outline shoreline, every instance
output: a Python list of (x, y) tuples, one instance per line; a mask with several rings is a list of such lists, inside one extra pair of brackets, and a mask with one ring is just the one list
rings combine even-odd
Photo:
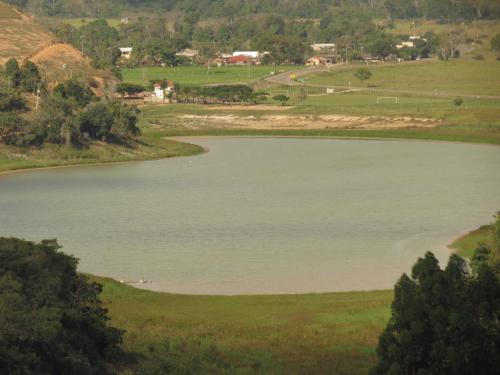
[(55, 169), (88, 167), (93, 166), (104, 166), (159, 160), (171, 158), (186, 157), (194, 156), (209, 152), (209, 148), (186, 142), (193, 139), (216, 138), (232, 139), (230, 138), (281, 139), (318, 139), (366, 141), (416, 142), (455, 144), (473, 145), (495, 147), (500, 147), (500, 145), (491, 143), (482, 143), (463, 141), (442, 140), (432, 139), (402, 138), (367, 136), (345, 136), (323, 135), (269, 135), (265, 134), (249, 135), (219, 134), (217, 135), (175, 135), (162, 137), (162, 139), (193, 145), (199, 147), (203, 150), (201, 153), (194, 153), (183, 155), (161, 156), (141, 158), (127, 160), (105, 161), (90, 161), (87, 163), (82, 163), (56, 164), (52, 166), (31, 166), (0, 171), (0, 177), (11, 174), (35, 171), (46, 171)]

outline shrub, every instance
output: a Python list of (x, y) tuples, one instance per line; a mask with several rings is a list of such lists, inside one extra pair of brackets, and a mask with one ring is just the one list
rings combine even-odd
[(457, 106), (461, 106), (463, 103), (463, 99), (461, 98), (455, 98), (453, 101), (454, 105)]

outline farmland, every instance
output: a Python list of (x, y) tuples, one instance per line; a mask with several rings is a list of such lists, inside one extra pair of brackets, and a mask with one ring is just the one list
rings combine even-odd
[[(251, 66), (227, 66), (223, 67), (211, 66), (202, 66), (192, 65), (171, 68), (167, 67), (161, 67), (127, 68), (122, 69), (123, 81), (133, 83), (147, 85), (153, 80), (167, 79), (183, 85), (204, 85), (215, 84), (238, 83), (248, 84), (260, 80), (274, 72), (274, 67), (265, 65)], [(288, 66), (278, 66), (277, 71), (288, 71), (298, 67)]]

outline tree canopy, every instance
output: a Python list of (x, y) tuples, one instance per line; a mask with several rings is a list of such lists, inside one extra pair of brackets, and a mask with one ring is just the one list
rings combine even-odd
[[(442, 270), (433, 254), (429, 252), (414, 265), (411, 277), (403, 275), (396, 285), (391, 318), (380, 338), (377, 352), (378, 362), (371, 375), (402, 374), (433, 375), (444, 374), (455, 375), (498, 374), (500, 367), (500, 281), (497, 262), (498, 246), (494, 240), (491, 248), (481, 243), (469, 267), (466, 260), (456, 255), (451, 256), (446, 268)], [(495, 239), (500, 232), (500, 214), (496, 223)]]
[(60, 247), (55, 240), (46, 240), (36, 243), (14, 238), (0, 238), (0, 373), (11, 374), (106, 374), (110, 372), (110, 366), (119, 356), (121, 352), (122, 331), (109, 326), (107, 310), (102, 307), (99, 297), (101, 285), (90, 281), (87, 277), (76, 272), (78, 260), (59, 251)]

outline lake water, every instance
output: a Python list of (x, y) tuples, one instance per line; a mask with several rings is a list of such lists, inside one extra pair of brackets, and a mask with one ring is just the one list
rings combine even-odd
[(80, 270), (134, 282), (143, 277), (153, 282), (147, 287), (170, 292), (206, 294), (291, 293), (378, 289), (391, 287), (403, 272), (410, 272), (412, 264), (430, 249), (444, 262), (450, 254), (445, 246), (457, 235), (491, 221), (496, 210), (500, 209), (500, 147), (426, 142), (312, 139), (196, 138), (190, 141), (208, 148), (210, 152), (199, 156), (115, 165), (36, 171), (0, 176), (0, 235), (22, 237), (32, 240), (57, 238), (65, 251), (80, 258)]

